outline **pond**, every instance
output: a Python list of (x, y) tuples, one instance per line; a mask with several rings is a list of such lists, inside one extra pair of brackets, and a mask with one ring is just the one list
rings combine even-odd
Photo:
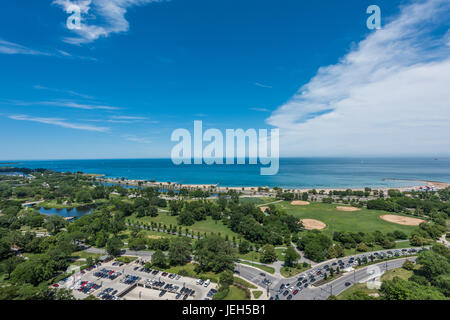
[(64, 217), (81, 217), (87, 214), (91, 214), (93, 211), (95, 207), (91, 206), (83, 206), (85, 207), (69, 208), (60, 209), (52, 208), (44, 208), (46, 207), (35, 208), (35, 211), (36, 210), (42, 214), (47, 215), (56, 215), (54, 214)]

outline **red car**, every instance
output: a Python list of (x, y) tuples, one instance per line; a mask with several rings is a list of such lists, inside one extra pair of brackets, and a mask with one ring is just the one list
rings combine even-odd
[(59, 287), (59, 284), (53, 284), (52, 286), (56, 288)]
[(163, 276), (167, 276), (169, 274), (167, 272), (163, 272), (162, 275)]
[(299, 290), (297, 289), (293, 291), (293, 295), (296, 295), (297, 294)]

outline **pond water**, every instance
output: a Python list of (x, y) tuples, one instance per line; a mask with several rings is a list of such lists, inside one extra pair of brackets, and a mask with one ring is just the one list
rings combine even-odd
[(65, 209), (67, 208), (62, 209), (50, 208), (41, 207), (38, 209), (34, 208), (42, 214), (47, 215), (56, 215), (54, 214), (64, 217), (81, 217), (87, 214), (91, 214), (93, 212), (94, 208), (95, 207), (90, 206), (86, 206), (84, 207), (73, 208)]

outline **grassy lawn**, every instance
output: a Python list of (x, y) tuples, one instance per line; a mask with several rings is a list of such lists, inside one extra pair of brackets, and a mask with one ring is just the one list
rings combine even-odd
[(256, 197), (254, 198), (240, 198), (239, 202), (242, 203), (252, 203), (256, 205), (268, 203), (275, 201), (277, 200), (275, 198), (267, 197)]
[(82, 258), (87, 259), (89, 257), (94, 258), (92, 259), (100, 258), (102, 255), (103, 254), (91, 253), (83, 251), (72, 252), (71, 256), (77, 259)]
[(263, 292), (261, 291), (254, 291), (252, 292), (255, 299), (257, 299), (261, 296)]
[(254, 285), (248, 282), (243, 279), (238, 277), (234, 277), (234, 282), (237, 283), (238, 283), (247, 287), (248, 288), (252, 289), (256, 289), (257, 287)]
[(39, 227), (33, 228), (29, 226), (23, 226), (19, 229), (22, 231), (29, 232), (34, 232), (38, 233), (38, 232), (42, 233), (46, 233), (48, 232), (47, 229), (43, 228), (44, 227)]
[(277, 258), (279, 261), (283, 261), (285, 260), (285, 256), (284, 254), (286, 250), (287, 249), (275, 249), (276, 255), (277, 253)]
[(121, 256), (119, 257), (118, 257), (114, 260), (127, 264), (137, 259), (137, 257), (127, 256)]
[[(220, 232), (222, 236), (228, 235), (231, 239), (234, 235), (236, 239), (240, 236), (232, 231), (220, 221), (215, 220), (208, 216), (206, 220), (200, 221), (196, 221), (193, 225), (189, 226), (182, 226), (182, 232), (184, 233), (187, 227), (192, 234), (192, 230), (196, 236), (199, 231), (202, 235), (205, 232), (209, 233), (213, 232), (217, 234)], [(130, 220), (135, 221), (139, 221), (147, 223), (155, 222), (155, 223), (168, 226), (179, 226), (176, 216), (171, 216), (169, 212), (160, 212), (157, 217), (147, 217), (137, 218), (134, 214), (130, 216)]]
[(272, 267), (264, 265), (257, 264), (244, 261), (241, 261), (242, 264), (248, 265), (262, 270), (269, 273), (273, 274), (275, 273), (275, 269)]
[(300, 264), (300, 268), (296, 267), (287, 267), (285, 266), (280, 269), (280, 272), (282, 276), (288, 278), (296, 275), (304, 271), (309, 269), (311, 267), (304, 267), (301, 265)]
[(245, 254), (238, 254), (238, 258), (253, 261), (260, 262), (261, 252), (251, 251)]
[(229, 291), (228, 295), (222, 300), (249, 300), (245, 291), (235, 286), (231, 285), (229, 288)]
[[(144, 232), (147, 237), (152, 238), (171, 238), (178, 237), (178, 235), (176, 234), (170, 234), (162, 232), (155, 231), (143, 229), (142, 228), (141, 232)], [(119, 233), (119, 237), (124, 241), (128, 240), (129, 239), (131, 235), (131, 231), (129, 230), (124, 230)]]
[(385, 221), (380, 218), (380, 215), (387, 214), (387, 212), (375, 210), (368, 210), (363, 208), (359, 211), (352, 212), (340, 211), (335, 208), (339, 205), (333, 204), (316, 203), (314, 202), (305, 206), (295, 206), (286, 201), (274, 204), (299, 219), (307, 218), (320, 220), (328, 226), (324, 230), (324, 232), (331, 236), (334, 231), (365, 232), (372, 232), (378, 230), (384, 233), (391, 232), (398, 230), (402, 231), (409, 235), (416, 227), (412, 226), (406, 226), (392, 223)]

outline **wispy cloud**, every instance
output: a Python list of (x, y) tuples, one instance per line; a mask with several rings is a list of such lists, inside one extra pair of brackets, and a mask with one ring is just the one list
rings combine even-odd
[(98, 59), (93, 57), (85, 56), (83, 56), (75, 55), (66, 51), (61, 50), (57, 49), (59, 50), (56, 50), (58, 54), (64, 57), (70, 58), (73, 59), (85, 60), (92, 61), (98, 61)]
[(145, 120), (149, 119), (147, 117), (133, 116), (113, 116), (110, 118), (114, 119), (123, 120)]
[(80, 97), (86, 99), (91, 99), (89, 100), (96, 99), (93, 97), (88, 95), (82, 94), (72, 90), (66, 90), (51, 88), (39, 85), (35, 85), (34, 88), (38, 90), (43, 90), (60, 93), (67, 94), (71, 94), (69, 95)]
[(249, 110), (261, 112), (270, 112), (270, 110), (266, 108), (249, 108)]
[(119, 110), (120, 108), (112, 106), (92, 104), (73, 102), (75, 101), (68, 101), (63, 100), (59, 101), (36, 101), (32, 102), (20, 101), (13, 101), (9, 103), (19, 106), (26, 106), (39, 105), (71, 108), (89, 110)]
[[(79, 36), (75, 37), (68, 37), (64, 39), (65, 42), (78, 45), (92, 42), (102, 37), (107, 37), (111, 34), (116, 33), (127, 32), (129, 29), (129, 24), (125, 17), (128, 8), (138, 5), (143, 5), (154, 2), (160, 2), (160, 0), (82, 0), (78, 1), (64, 0), (54, 0), (53, 4), (61, 7), (64, 11), (68, 12), (68, 9), (75, 4), (79, 6), (82, 14), (81, 28), (72, 30)], [(93, 21), (98, 23), (96, 24), (92, 24)], [(98, 15), (101, 19), (97, 19)], [(100, 23), (96, 21), (103, 21)]]
[(262, 88), (270, 88), (271, 90), (272, 86), (259, 83), (260, 82), (255, 82), (254, 85)]
[(26, 115), (12, 115), (8, 117), (13, 120), (24, 121), (38, 122), (39, 123), (48, 124), (62, 127), (67, 128), (81, 130), (101, 132), (105, 132), (110, 129), (106, 127), (101, 127), (89, 125), (72, 123), (67, 122), (66, 119), (56, 118), (33, 117)]
[(0, 53), (13, 55), (13, 54), (34, 55), (42, 55), (49, 56), (50, 54), (48, 53), (32, 49), (29, 48), (19, 44), (7, 41), (0, 39)]
[(282, 145), (280, 150), (286, 150), (285, 155), (296, 155), (396, 154), (439, 153), (450, 149), (450, 109), (448, 105), (450, 94), (448, 87), (450, 80), (450, 49), (447, 23), (450, 19), (450, 2), (446, 0), (412, 1), (409, 5), (402, 7), (399, 16), (392, 18), (379, 30), (373, 31), (336, 64), (320, 68), (315, 76), (289, 101), (280, 107), (265, 121), (269, 124), (280, 128)]
[(25, 46), (21, 45), (17, 43), (7, 41), (0, 38), (0, 54), (17, 55), (27, 55), (46, 56), (60, 58), (66, 58), (84, 60), (93, 61), (97, 61), (97, 59), (92, 57), (74, 55), (68, 52), (61, 50), (55, 49), (57, 50), (49, 50), (52, 52), (43, 51), (29, 48)]
[(127, 136), (123, 136), (123, 138), (129, 141), (145, 144), (150, 144), (151, 142), (152, 141), (147, 138), (138, 137), (131, 135), (125, 135)]

